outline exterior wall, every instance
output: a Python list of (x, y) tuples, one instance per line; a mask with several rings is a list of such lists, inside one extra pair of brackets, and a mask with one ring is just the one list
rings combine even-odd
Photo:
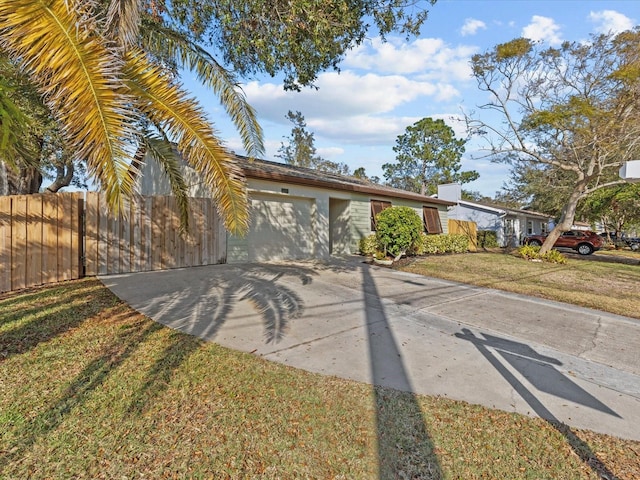
[[(448, 233), (448, 211), (445, 205), (424, 203), (410, 200), (316, 187), (266, 180), (248, 178), (247, 183), (249, 197), (272, 198), (308, 200), (312, 202), (311, 225), (310, 237), (314, 245), (313, 258), (327, 258), (333, 253), (358, 253), (360, 239), (369, 236), (372, 232), (370, 219), (371, 213), (370, 200), (375, 199), (390, 201), (395, 206), (407, 206), (413, 208), (422, 219), (422, 205), (436, 207), (439, 212), (443, 233)], [(166, 195), (171, 193), (169, 184), (155, 162), (147, 162), (144, 168), (140, 183), (140, 191), (147, 195)], [(250, 251), (250, 236), (238, 237), (227, 234), (227, 262), (236, 263), (252, 261)], [(192, 169), (185, 169), (185, 179), (190, 186), (190, 197), (209, 197), (210, 193), (201, 185), (199, 178)]]

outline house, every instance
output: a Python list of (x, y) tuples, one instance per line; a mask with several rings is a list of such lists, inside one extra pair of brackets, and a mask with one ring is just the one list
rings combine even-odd
[(461, 199), (462, 190), (460, 184), (446, 184), (438, 186), (438, 199), (450, 201), (455, 204), (449, 208), (448, 219), (471, 221), (476, 222), (478, 231), (492, 231), (496, 232), (498, 244), (503, 247), (520, 245), (521, 241), (526, 235), (537, 234), (546, 234), (550, 229), (550, 223), (553, 219), (548, 215), (527, 210), (516, 209), (476, 202), (465, 201)]
[[(423, 218), (425, 229), (429, 233), (447, 233), (447, 208), (453, 206), (452, 202), (375, 184), (362, 179), (334, 174), (268, 161), (236, 156), (236, 160), (243, 170), (250, 200), (250, 229), (243, 238), (226, 233), (226, 261), (230, 263), (274, 260), (327, 258), (331, 255), (358, 253), (358, 241), (375, 231), (374, 215), (388, 206), (410, 206)], [(154, 161), (146, 161), (142, 171), (140, 187), (142, 195), (168, 195), (170, 191), (168, 182)], [(185, 166), (184, 175), (190, 188), (190, 194), (195, 197), (210, 196), (193, 170)]]

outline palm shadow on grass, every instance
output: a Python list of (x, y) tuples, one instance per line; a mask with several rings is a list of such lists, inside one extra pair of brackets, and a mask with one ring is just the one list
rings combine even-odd
[(168, 387), (174, 374), (185, 361), (203, 345), (203, 341), (193, 336), (184, 334), (180, 332), (174, 331), (169, 334), (169, 343), (147, 371), (144, 382), (134, 394), (127, 411), (128, 415), (138, 415), (144, 413), (152, 404), (155, 399), (160, 397), (161, 395)]
[[(48, 341), (80, 325), (89, 318), (97, 313), (104, 305), (92, 305), (95, 297), (91, 295), (92, 290), (103, 288), (99, 283), (95, 281), (95, 286), (81, 286), (77, 283), (64, 285), (47, 291), (47, 295), (43, 298), (43, 290), (25, 295), (15, 292), (13, 299), (1, 302), (0, 328), (5, 331), (0, 332), (0, 362), (12, 356), (25, 353), (35, 348), (40, 344)], [(30, 308), (21, 308), (21, 304), (30, 303)], [(82, 300), (81, 309), (77, 304), (77, 300)], [(74, 294), (68, 294), (69, 289), (75, 289)], [(34, 304), (30, 302), (35, 300), (41, 300)], [(32, 317), (27, 321), (23, 320)]]
[[(566, 439), (572, 449), (580, 459), (602, 478), (613, 480), (618, 479), (597, 456), (586, 442), (573, 432), (570, 427), (559, 420), (545, 406), (521, 381), (502, 364), (490, 350), (492, 348), (540, 390), (595, 409), (619, 418), (619, 415), (559, 372), (552, 366), (562, 364), (556, 359), (540, 355), (528, 345), (483, 333), (484, 338), (475, 336), (469, 329), (463, 328), (461, 333), (456, 333), (456, 337), (471, 342), (487, 360), (528, 404), (539, 417), (545, 420)], [(544, 369), (545, 373), (538, 371), (537, 375), (532, 375), (531, 368), (539, 370)]]
[[(12, 434), (13, 441), (5, 451), (0, 453), (0, 464), (17, 460), (43, 437), (53, 431), (64, 422), (68, 415), (76, 408), (85, 403), (96, 389), (101, 386), (111, 373), (128, 359), (150, 335), (162, 328), (161, 325), (143, 319), (121, 329), (116, 337), (101, 353), (98, 357), (89, 362), (83, 370), (70, 381), (62, 393), (51, 401), (47, 407), (31, 421), (26, 423)], [(117, 321), (125, 321), (130, 317), (137, 315), (133, 311), (122, 315)]]
[(425, 420), (405, 368), (400, 351), (396, 343), (373, 279), (366, 266), (361, 267), (363, 279), (365, 319), (367, 330), (370, 363), (371, 367), (376, 420), (379, 478), (383, 480), (405, 478), (416, 479), (442, 479), (441, 467), (435, 452), (435, 447), (426, 426)]

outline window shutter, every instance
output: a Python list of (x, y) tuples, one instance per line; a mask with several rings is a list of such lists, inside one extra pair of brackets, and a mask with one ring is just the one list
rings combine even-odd
[(423, 218), (425, 230), (427, 233), (432, 234), (442, 233), (443, 232), (441, 224), (440, 219), (439, 213), (437, 208), (423, 206)]
[(383, 210), (392, 206), (391, 202), (375, 200), (370, 200), (371, 208), (371, 230), (376, 232), (376, 215), (383, 211)]

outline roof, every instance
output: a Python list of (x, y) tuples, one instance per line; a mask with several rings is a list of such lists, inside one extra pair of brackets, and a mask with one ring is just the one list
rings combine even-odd
[(250, 178), (285, 182), (295, 184), (362, 193), (381, 197), (400, 198), (426, 203), (450, 206), (456, 203), (391, 187), (376, 184), (364, 179), (331, 173), (259, 159), (252, 159), (242, 156), (236, 155), (237, 162), (244, 172), (245, 177)]
[(551, 219), (553, 216), (542, 213), (529, 210), (506, 207), (495, 204), (465, 201), (461, 199), (458, 203), (461, 205), (491, 212), (498, 214), (506, 214), (523, 215), (545, 219)]

